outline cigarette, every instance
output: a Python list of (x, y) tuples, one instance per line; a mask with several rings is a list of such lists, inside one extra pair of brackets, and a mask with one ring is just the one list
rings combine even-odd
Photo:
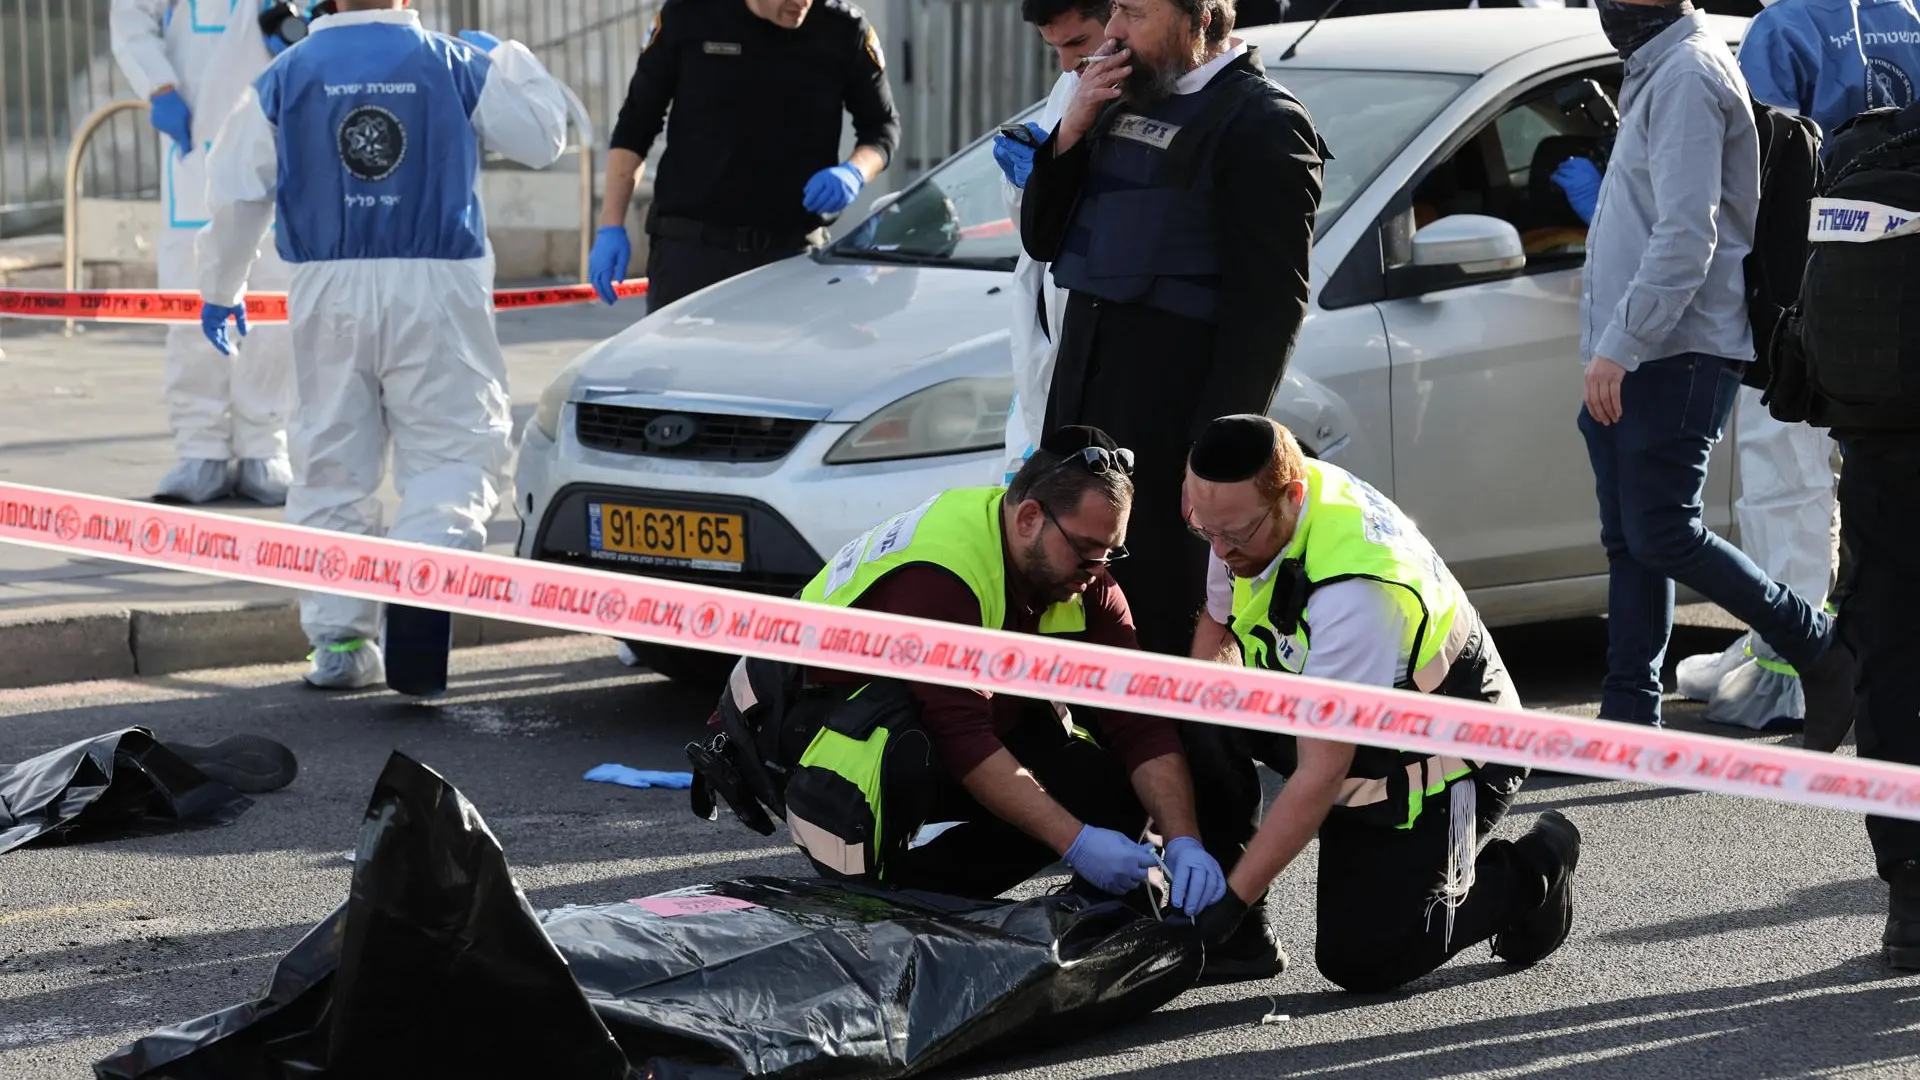
[(1099, 52), (1082, 57), (1077, 63), (1075, 71), (1083, 71), (1093, 64), (1116, 55), (1121, 49), (1113, 52)]

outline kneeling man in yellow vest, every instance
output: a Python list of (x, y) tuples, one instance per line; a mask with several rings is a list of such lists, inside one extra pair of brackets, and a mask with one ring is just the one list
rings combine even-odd
[[(1564, 944), (1571, 926), (1570, 880), (1578, 861), (1581, 834), (1562, 814), (1546, 810), (1519, 841), (1483, 840), (1505, 813), (1528, 771), (1498, 764), (1200, 724), (1183, 725), (1204, 845), (1228, 871), (1229, 891), (1195, 920), (1209, 943), (1209, 974), (1224, 976), (1233, 958), (1244, 958), (1250, 975), (1271, 969), (1260, 958), (1277, 955), (1264, 911), (1269, 885), (1317, 833), (1319, 840), (1316, 963), (1324, 977), (1350, 991), (1377, 993), (1421, 977), (1469, 946), (1491, 939), (1494, 953), (1515, 966), (1535, 963)], [(1195, 634), (1194, 657), (1336, 680), (1408, 689), (1519, 708), (1518, 694), (1484, 625), (1440, 557), (1400, 509), (1370, 485), (1333, 465), (1306, 459), (1291, 432), (1264, 416), (1238, 415), (1213, 420), (1190, 450), (1182, 504), (1189, 528), (1212, 546), (1207, 601)], [(1259, 763), (1288, 778), (1262, 823)]]

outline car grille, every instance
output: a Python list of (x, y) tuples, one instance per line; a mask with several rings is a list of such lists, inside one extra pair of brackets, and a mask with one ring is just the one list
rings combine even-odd
[[(576, 434), (582, 446), (613, 453), (725, 462), (766, 462), (785, 458), (812, 426), (811, 421), (782, 418), (693, 413), (588, 403), (577, 405)], [(694, 425), (692, 435), (669, 446), (661, 441), (662, 435), (671, 440), (674, 434), (653, 423), (664, 417), (678, 417)]]

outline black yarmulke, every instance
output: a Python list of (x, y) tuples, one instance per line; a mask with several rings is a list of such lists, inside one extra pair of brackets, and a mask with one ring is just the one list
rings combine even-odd
[(1054, 429), (1043, 438), (1040, 449), (1050, 454), (1061, 457), (1069, 457), (1089, 447), (1095, 446), (1111, 451), (1119, 450), (1118, 444), (1100, 428), (1084, 425), (1066, 425)]
[(1208, 424), (1190, 450), (1188, 465), (1198, 479), (1216, 483), (1236, 483), (1250, 479), (1270, 463), (1278, 445), (1278, 432), (1273, 422), (1263, 415), (1236, 414), (1215, 419)]

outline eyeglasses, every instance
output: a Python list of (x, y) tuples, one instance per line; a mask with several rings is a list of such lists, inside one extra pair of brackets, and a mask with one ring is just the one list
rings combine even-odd
[(1080, 462), (1090, 473), (1103, 474), (1116, 469), (1129, 477), (1133, 475), (1135, 460), (1133, 452), (1126, 447), (1111, 451), (1099, 446), (1089, 446), (1066, 456), (1054, 464), (1053, 469), (1065, 467), (1070, 462)]
[(1230, 548), (1244, 548), (1256, 539), (1260, 531), (1273, 516), (1278, 504), (1277, 502), (1267, 506), (1258, 519), (1238, 530), (1231, 531), (1206, 529), (1194, 523), (1190, 513), (1187, 525), (1189, 531), (1209, 543), (1221, 543)]
[[(1047, 519), (1061, 534), (1079, 559), (1078, 568), (1089, 572), (1106, 568), (1127, 557), (1129, 553), (1124, 544), (1109, 548), (1097, 541), (1076, 536), (1064, 528), (1047, 505), (1042, 501), (1039, 505)], [(1085, 552), (1090, 547), (1105, 551), (1105, 557), (1097, 559), (1088, 557)]]

